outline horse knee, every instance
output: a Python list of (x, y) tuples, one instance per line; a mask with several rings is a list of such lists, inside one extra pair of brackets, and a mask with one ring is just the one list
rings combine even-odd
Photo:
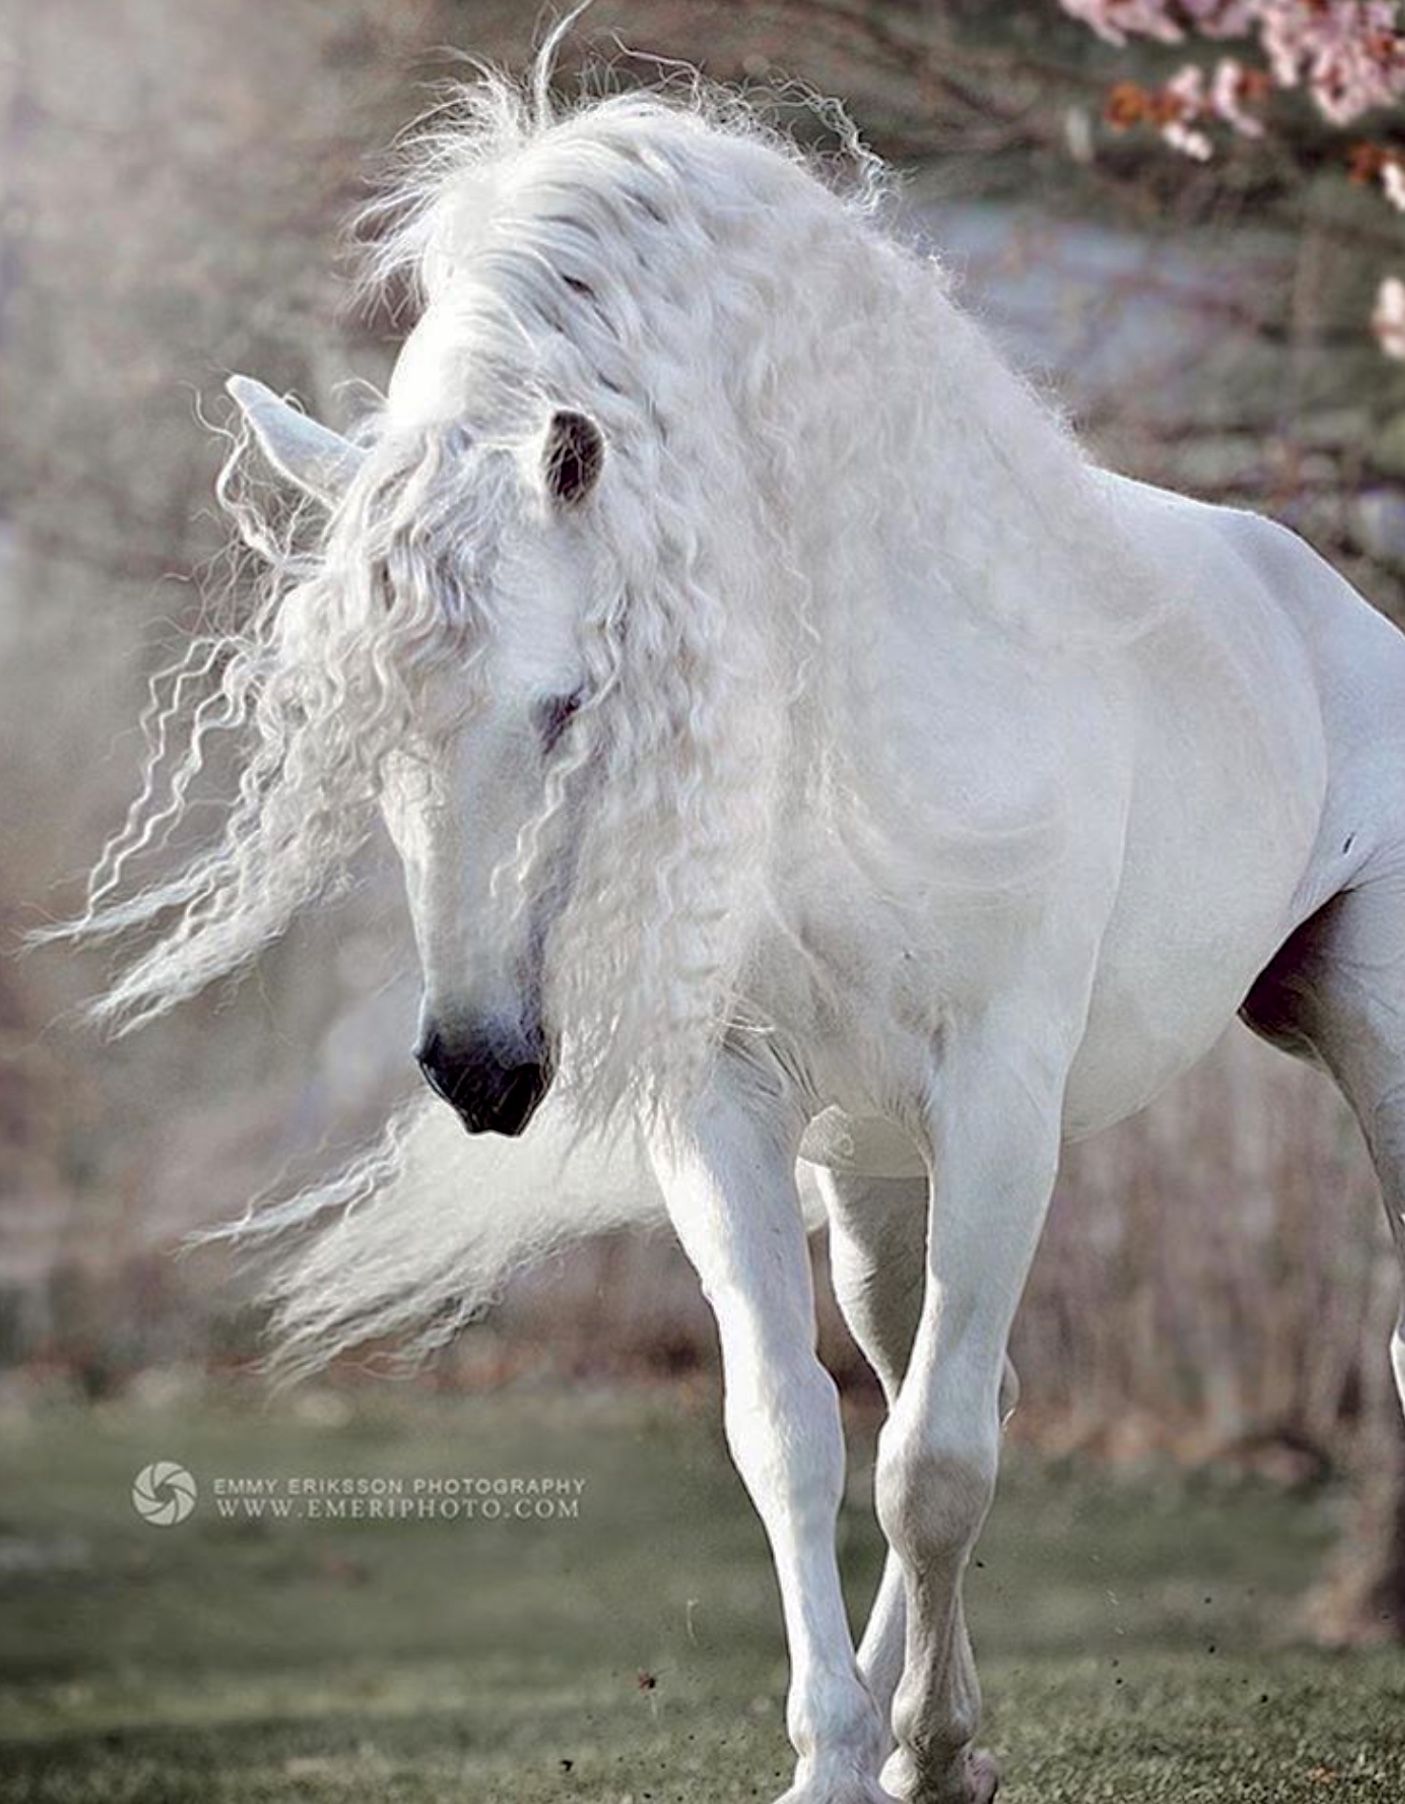
[(766, 1494), (786, 1497), (792, 1509), (814, 1511), (826, 1517), (837, 1513), (843, 1488), (844, 1448), (838, 1394), (832, 1378), (816, 1358), (769, 1357), (749, 1351), (747, 1358), (724, 1362), (724, 1428), (733, 1460), (752, 1495)]
[(998, 1461), (997, 1435), (973, 1430), (964, 1434), (938, 1428), (907, 1432), (891, 1421), (882, 1434), (875, 1478), (875, 1506), (884, 1535), (906, 1565), (920, 1569), (962, 1557), (977, 1537), (994, 1496)]

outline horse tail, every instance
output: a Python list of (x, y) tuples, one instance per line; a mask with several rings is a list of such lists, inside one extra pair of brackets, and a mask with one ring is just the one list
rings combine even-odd
[(306, 1376), (358, 1348), (391, 1367), (418, 1363), (496, 1302), (511, 1277), (581, 1239), (626, 1227), (655, 1225), (666, 1219), (663, 1200), (636, 1140), (625, 1133), (608, 1142), (582, 1137), (564, 1109), (547, 1101), (521, 1140), (469, 1136), (445, 1105), (426, 1097), (394, 1115), (380, 1141), (337, 1173), (286, 1199), (256, 1205), (241, 1219), (195, 1236), (198, 1243), (221, 1242), (252, 1258), (259, 1294), (270, 1308), (268, 1371), (282, 1380)]

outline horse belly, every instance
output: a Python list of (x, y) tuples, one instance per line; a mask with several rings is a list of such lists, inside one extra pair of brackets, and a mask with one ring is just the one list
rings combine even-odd
[(1138, 997), (1118, 996), (1102, 1000), (1072, 1066), (1065, 1097), (1063, 1136), (1067, 1142), (1082, 1139), (1133, 1116), (1209, 1051), (1231, 1020), (1248, 986), (1225, 985), (1212, 1006), (1199, 1011), (1158, 1011), (1140, 1005)]
[(1065, 1137), (1077, 1139), (1134, 1114), (1210, 1049), (1233, 1019), (1246, 993), (1293, 926), (1295, 901), (1311, 857), (1324, 800), (1325, 762), (1306, 715), (1286, 716), (1277, 747), (1279, 762), (1227, 755), (1216, 770), (1202, 761), (1169, 769), (1143, 792), (1119, 896), (1100, 949), (1084, 1037), (1070, 1073), (1065, 1106)]
[[(1135, 908), (1110, 924), (1092, 994), (1087, 1027), (1069, 1075), (1065, 1102), (1064, 1137), (1078, 1139), (1133, 1115), (1209, 1051), (1231, 1023), (1251, 985), (1282, 943), (1309, 840), (1269, 884), (1261, 870), (1255, 873), (1252, 907), (1240, 907), (1219, 883), (1182, 892), (1173, 921), (1150, 904), (1138, 919)], [(1183, 906), (1199, 900), (1200, 910)]]

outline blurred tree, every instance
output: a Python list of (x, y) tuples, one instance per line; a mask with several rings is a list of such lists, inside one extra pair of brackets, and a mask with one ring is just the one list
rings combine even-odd
[[(1122, 48), (1133, 35), (1167, 45), (1248, 40), (1253, 63), (1219, 52), (1211, 68), (1188, 60), (1167, 78), (1151, 84), (1130, 77), (1117, 81), (1107, 93), (1106, 118), (1119, 129), (1148, 124), (1171, 146), (1196, 161), (1211, 160), (1220, 126), (1243, 138), (1262, 140), (1274, 124), (1270, 103), (1276, 91), (1302, 94), (1328, 126), (1343, 132), (1391, 108), (1405, 92), (1405, 44), (1395, 0), (1058, 0), (1064, 11), (1088, 24), (1104, 41)], [(1376, 185), (1392, 206), (1405, 211), (1405, 150), (1394, 119), (1385, 119), (1374, 133), (1324, 145), (1299, 133), (1298, 153), (1306, 169), (1317, 163), (1336, 164), (1360, 184)], [(1405, 282), (1397, 274), (1382, 277), (1370, 321), (1384, 352), (1405, 360)]]

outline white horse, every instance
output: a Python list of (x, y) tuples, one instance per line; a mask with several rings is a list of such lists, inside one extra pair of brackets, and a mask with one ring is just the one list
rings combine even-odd
[[(993, 1495), (1001, 1415), (1013, 1400), (1005, 1349), (1064, 1141), (1128, 1117), (1207, 1049), (1235, 1015), (1335, 1075), (1369, 1138), (1398, 1240), (1405, 1201), (1405, 641), (1293, 534), (1265, 520), (1164, 494), (1094, 468), (953, 302), (940, 271), (883, 225), (881, 170), (851, 139), (847, 191), (726, 97), (625, 94), (564, 113), (486, 77), (433, 133), (402, 188), (383, 266), (415, 275), (423, 302), (382, 408), (350, 442), (241, 377), (230, 388), (271, 462), (327, 514), (276, 543), (247, 499), (231, 502), (274, 564), (273, 587), (247, 629), (196, 649), (188, 673), (220, 667), (168, 791), (154, 772), (75, 930), (110, 933), (175, 908), (175, 925), (118, 982), (103, 1006), (118, 1023), (140, 1020), (248, 960), (336, 875), (381, 811), (403, 861), (425, 981), (419, 1064), (471, 1132), (522, 1133), (552, 1081), (580, 1125), (635, 1119), (721, 1331), (729, 1444), (773, 1546), (792, 1661), (787, 1725), (799, 1760), (786, 1804), (976, 1804), (995, 1793), (961, 1600), (962, 1575)], [(835, 1389), (818, 1358), (797, 1157), (819, 1167), (840, 1305), (887, 1392), (875, 1501), (891, 1555), (862, 1645), (851, 1644), (834, 1544), (845, 1461)], [(411, 1223), (381, 1213), (374, 1272), (345, 1271), (363, 1213), (290, 1288), (293, 1326), (375, 1330), (462, 1286), (463, 1264), (413, 1252)], [(181, 874), (121, 900), (122, 869), (180, 809), (210, 731), (243, 727), (247, 760), (222, 838)], [(157, 713), (167, 735), (183, 716), (184, 676)], [(524, 1244), (538, 1245), (561, 1198), (545, 1198)], [(312, 1294), (340, 1269), (336, 1309)]]

